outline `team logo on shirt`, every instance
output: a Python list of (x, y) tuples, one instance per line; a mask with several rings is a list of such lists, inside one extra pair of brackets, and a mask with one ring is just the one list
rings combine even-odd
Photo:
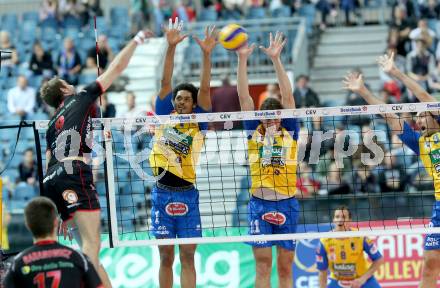
[(61, 116), (56, 120), (55, 127), (57, 131), (61, 130), (64, 126), (65, 121), (64, 116)]
[(77, 202), (78, 201), (78, 197), (75, 191), (71, 190), (67, 190), (62, 193), (62, 195), (64, 200), (70, 204), (73, 204)]
[(23, 266), (21, 269), (22, 274), (26, 275), (30, 273), (31, 271), (31, 270), (30, 266), (29, 266), (25, 265), (27, 266)]
[(262, 215), (262, 220), (263, 220), (271, 224), (278, 225), (283, 225), (286, 221), (286, 217), (283, 213), (276, 211), (271, 211), (273, 212), (268, 212)]
[(188, 210), (188, 206), (184, 203), (180, 202), (173, 202), (166, 205), (165, 209), (167, 214), (171, 216), (183, 216), (187, 214), (189, 209)]

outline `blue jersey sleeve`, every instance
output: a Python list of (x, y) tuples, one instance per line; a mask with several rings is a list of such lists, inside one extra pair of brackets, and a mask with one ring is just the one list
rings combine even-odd
[(363, 243), (363, 247), (364, 251), (368, 254), (369, 258), (373, 261), (375, 261), (381, 258), (382, 256), (373, 240), (368, 238), (369, 237), (364, 237)]
[(407, 122), (404, 122), (404, 126), (402, 134), (398, 135), (402, 142), (405, 144), (418, 155), (420, 155), (419, 144), (420, 133), (417, 132), (412, 129)]
[(156, 98), (155, 109), (156, 114), (161, 115), (169, 115), (174, 109), (173, 105), (172, 104), (172, 93), (170, 92), (162, 101), (159, 96)]
[[(208, 129), (208, 123), (206, 122), (200, 122), (199, 124), (199, 128), (204, 134)], [(204, 110), (203, 108), (197, 105), (195, 109), (194, 108), (194, 113), (210, 113), (211, 111)]]
[(328, 268), (328, 260), (326, 251), (324, 246), (320, 240), (319, 242), (316, 251), (316, 257), (317, 269), (323, 271), (327, 270)]
[(295, 118), (285, 118), (287, 119), (282, 119), (281, 126), (285, 128), (291, 135), (294, 140), (298, 140), (300, 128), (298, 120)]
[(261, 122), (258, 120), (244, 120), (243, 123), (244, 128), (246, 132), (246, 136), (251, 138), (256, 129), (260, 124)]

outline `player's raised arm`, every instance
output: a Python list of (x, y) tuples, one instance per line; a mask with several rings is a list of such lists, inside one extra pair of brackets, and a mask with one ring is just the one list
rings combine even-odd
[(402, 82), (421, 102), (434, 102), (438, 101), (425, 90), (413, 79), (398, 69), (394, 62), (394, 52), (389, 55), (384, 55), (379, 57), (377, 61), (381, 69), (386, 73), (394, 77)]
[(159, 92), (159, 99), (162, 100), (170, 93), (172, 92), (172, 80), (174, 64), (174, 58), (175, 54), (176, 46), (184, 40), (188, 35), (186, 34), (181, 35), (181, 31), (183, 28), (183, 21), (179, 21), (177, 16), (174, 23), (170, 17), (168, 27), (164, 27), (165, 36), (167, 41), (168, 45), (166, 52), (163, 71), (161, 82), (161, 88)]
[(249, 57), (252, 53), (255, 47), (255, 43), (250, 46), (246, 44), (238, 50), (237, 49), (238, 60), (237, 83), (237, 88), (241, 110), (244, 111), (250, 111), (254, 110), (254, 103), (252, 97), (250, 96), (247, 72), (247, 61)]
[(272, 60), (276, 73), (280, 89), (281, 98), (281, 102), (284, 108), (289, 109), (294, 109), (295, 105), (292, 86), (290, 81), (285, 70), (281, 61), (280, 56), (282, 50), (287, 42), (287, 39), (282, 36), (284, 35), (280, 32), (277, 32), (274, 39), (272, 33), (269, 34), (270, 42), (269, 47), (266, 48), (262, 46), (259, 48)]
[[(376, 105), (385, 104), (384, 102), (373, 95), (364, 84), (363, 78), (362, 74), (354, 73), (349, 73), (345, 78), (343, 82), (344, 88), (360, 95), (368, 104), (372, 105)], [(391, 128), (393, 133), (397, 134), (401, 134), (403, 130), (404, 125), (403, 124), (403, 120), (394, 113), (389, 113), (385, 114), (382, 114), (387, 123)]]
[(213, 50), (217, 44), (217, 35), (218, 33), (215, 26), (205, 28), (205, 40), (200, 40), (197, 36), (193, 36), (194, 39), (198, 44), (202, 50), (203, 53), (202, 72), (200, 76), (200, 87), (197, 98), (197, 104), (206, 111), (210, 111), (212, 107), (211, 104), (210, 90), (211, 72), (211, 54)]
[(110, 64), (107, 70), (97, 79), (101, 86), (104, 91), (108, 89), (116, 78), (120, 76), (120, 75), (125, 69), (127, 67), (130, 60), (133, 55), (135, 50), (138, 45), (143, 43), (146, 39), (151, 37), (154, 35), (149, 29), (138, 32), (137, 34), (122, 50), (115, 58)]

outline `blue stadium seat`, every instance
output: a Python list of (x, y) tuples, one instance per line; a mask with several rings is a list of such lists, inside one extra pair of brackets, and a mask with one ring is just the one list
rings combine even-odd
[(217, 11), (213, 8), (204, 8), (206, 9), (202, 9), (199, 15), (198, 20), (201, 21), (217, 21), (218, 19), (218, 15)]
[(316, 9), (314, 5), (312, 4), (308, 4), (301, 6), (301, 7), (298, 12), (300, 16), (302, 16), (306, 18), (306, 30), (309, 35), (313, 32), (313, 26), (316, 14)]
[(83, 84), (86, 85), (94, 81), (97, 77), (97, 75), (96, 74), (92, 74), (88, 73), (89, 74), (81, 74), (79, 77), (79, 84)]
[(37, 24), (39, 21), (39, 16), (38, 12), (34, 11), (27, 11), (29, 12), (24, 12), (22, 16), (22, 19), (24, 23), (28, 23), (31, 22)]
[(27, 202), (31, 199), (37, 196), (37, 193), (36, 188), (25, 183), (21, 182), (22, 183), (19, 183), (15, 189), (12, 194), (12, 200), (17, 200)]
[(111, 8), (110, 13), (111, 23), (114, 24), (126, 23), (129, 18), (128, 8), (123, 6), (116, 6)]
[[(18, 19), (17, 14), (13, 13), (7, 13), (3, 15), (2, 20), (2, 26), (1, 24), (2, 30), (6, 30), (10, 32), (10, 33), (14, 33), (18, 27)], [(11, 35), (12, 37), (15, 35)]]
[[(40, 28), (44, 29), (43, 30), (48, 28), (56, 31), (58, 28), (59, 23), (58, 22), (55, 18), (50, 17), (39, 23)], [(54, 34), (48, 34), (50, 35), (46, 35), (46, 36), (50, 37), (49, 36), (53, 37)], [(46, 34), (42, 32), (42, 36), (44, 36)]]
[(251, 19), (261, 19), (266, 18), (266, 9), (262, 7), (251, 7), (249, 10), (247, 15), (246, 18)]
[(65, 16), (63, 20), (63, 27), (66, 28), (72, 28), (80, 30), (82, 25), (81, 20), (78, 18), (71, 16)]
[(120, 209), (129, 208), (133, 207), (133, 201), (131, 195), (121, 195), (117, 196), (117, 205)]
[(291, 15), (291, 11), (290, 7), (284, 5), (279, 8), (273, 10), (271, 14), (271, 15), (273, 18), (290, 17)]
[[(17, 178), (19, 177), (19, 173), (17, 169), (6, 169), (1, 176), (5, 178), (8, 178), (10, 182), (15, 183)], [(11, 156), (7, 156), (5, 160), (5, 165)]]

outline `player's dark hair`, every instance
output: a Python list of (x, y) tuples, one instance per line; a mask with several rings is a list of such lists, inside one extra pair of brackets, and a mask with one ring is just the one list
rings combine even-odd
[(27, 227), (35, 238), (43, 238), (51, 235), (53, 231), (54, 227), (54, 221), (58, 216), (57, 208), (53, 202), (49, 198), (45, 197), (36, 197), (29, 202), (26, 207), (24, 212), (25, 216), (25, 222)]
[(348, 212), (348, 215), (350, 219), (352, 219), (352, 215), (351, 212), (347, 206), (343, 205), (342, 205), (338, 207), (334, 210), (335, 212), (339, 210), (344, 211), (344, 210)]
[(56, 77), (54, 77), (44, 84), (43, 85), (40, 89), (40, 93), (42, 100), (50, 106), (54, 108), (58, 108), (58, 106), (62, 103), (63, 99), (63, 94), (61, 90), (63, 84), (60, 78)]
[(283, 107), (281, 103), (278, 99), (271, 97), (269, 97), (264, 100), (260, 107), (260, 110), (279, 110), (283, 109)]
[(188, 91), (191, 93), (194, 105), (195, 104), (197, 103), (198, 88), (196, 88), (193, 84), (189, 83), (183, 83), (178, 85), (173, 89), (173, 100), (175, 99), (179, 91), (183, 90)]

